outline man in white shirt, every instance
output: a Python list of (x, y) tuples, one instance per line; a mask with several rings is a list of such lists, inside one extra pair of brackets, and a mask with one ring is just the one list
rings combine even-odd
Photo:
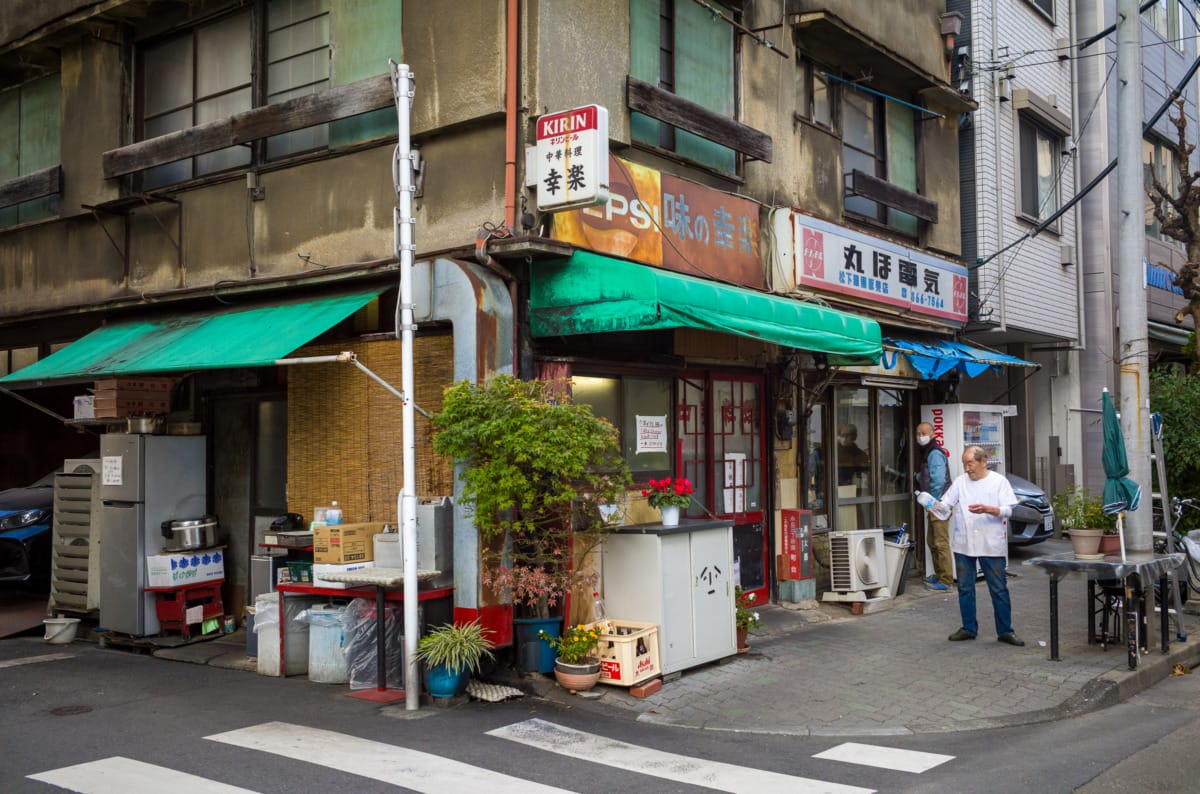
[(1011, 602), (1006, 582), (1007, 520), (1018, 501), (1007, 479), (987, 468), (988, 453), (979, 446), (968, 446), (962, 456), (964, 472), (955, 479), (940, 501), (951, 506), (962, 504), (967, 509), (954, 512), (950, 543), (954, 558), (962, 626), (947, 639), (951, 641), (974, 640), (978, 632), (975, 591), (977, 564), (982, 571), (991, 596), (998, 641), (1016, 646), (1025, 644), (1014, 632), (1011, 621)]

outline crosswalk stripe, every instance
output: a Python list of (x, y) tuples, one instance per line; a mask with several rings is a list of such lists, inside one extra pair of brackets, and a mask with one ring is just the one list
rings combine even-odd
[(159, 794), (168, 791), (174, 794), (255, 794), (252, 790), (226, 784), (167, 768), (118, 756), (61, 768), (28, 776), (28, 778), (81, 794)]
[(872, 790), (670, 753), (620, 741), (573, 729), (535, 718), (489, 731), (490, 735), (567, 756), (656, 777), (727, 792), (752, 792), (756, 794), (774, 792), (817, 794), (872, 794)]
[(75, 658), (76, 654), (62, 653), (55, 653), (0, 661), (0, 668), (5, 668), (45, 662)]
[(927, 771), (954, 758), (954, 756), (850, 742), (833, 747), (812, 757), (891, 770), (918, 773)]
[(271, 722), (205, 737), (210, 740), (307, 762), (419, 791), (439, 794), (449, 791), (486, 791), (490, 794), (523, 794), (530, 792), (560, 793), (565, 790), (510, 776), (440, 756), (326, 730), (279, 722)]

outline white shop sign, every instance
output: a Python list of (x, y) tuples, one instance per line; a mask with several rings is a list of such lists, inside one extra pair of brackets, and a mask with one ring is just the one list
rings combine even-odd
[(896, 243), (868, 235), (788, 210), (778, 210), (771, 214), (779, 260), (792, 270), (795, 288), (825, 290), (871, 301), (958, 325), (965, 324), (968, 318), (967, 295), (968, 271), (963, 265)]
[(590, 105), (570, 110), (546, 115), (538, 119), (536, 150), (537, 174), (537, 204), (540, 211), (555, 211), (607, 203), (609, 197), (608, 146), (608, 114), (606, 108), (598, 105)]

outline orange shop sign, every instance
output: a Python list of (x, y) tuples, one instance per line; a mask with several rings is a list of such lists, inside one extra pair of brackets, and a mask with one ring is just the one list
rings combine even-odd
[(587, 249), (706, 278), (714, 278), (757, 289), (766, 287), (760, 256), (759, 212), (760, 204), (609, 155), (609, 199), (606, 204), (555, 214), (552, 237)]

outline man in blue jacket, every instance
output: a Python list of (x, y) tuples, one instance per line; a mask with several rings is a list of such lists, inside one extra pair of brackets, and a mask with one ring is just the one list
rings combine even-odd
[[(921, 422), (916, 429), (916, 465), (918, 489), (929, 493), (939, 501), (951, 484), (948, 462), (948, 452), (933, 440), (933, 426), (927, 422)], [(933, 562), (934, 574), (924, 579), (925, 587), (937, 591), (946, 591), (954, 581), (954, 564), (950, 546), (949, 528), (950, 519), (940, 520), (927, 513), (927, 525), (926, 542)]]

